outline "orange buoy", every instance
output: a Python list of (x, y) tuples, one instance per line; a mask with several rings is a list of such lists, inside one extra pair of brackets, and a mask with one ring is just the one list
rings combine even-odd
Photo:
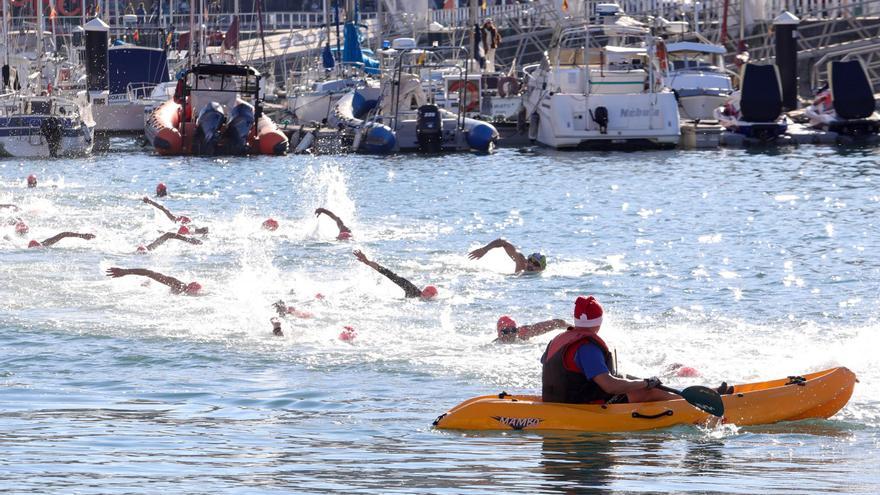
[(179, 130), (180, 114), (182, 110), (182, 106), (173, 100), (168, 100), (155, 109), (152, 113), (145, 127), (145, 133), (146, 137), (160, 155), (172, 155), (181, 153), (183, 142), (181, 134)]

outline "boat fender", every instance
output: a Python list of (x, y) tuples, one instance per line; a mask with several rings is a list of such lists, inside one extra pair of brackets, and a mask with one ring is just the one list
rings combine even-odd
[(304, 152), (311, 147), (314, 140), (314, 133), (310, 131), (310, 132), (306, 133), (303, 137), (299, 142), (294, 150), (294, 154), (300, 154)]
[(353, 140), (352, 147), (352, 151), (355, 152), (359, 149), (362, 140), (363, 134), (363, 127), (358, 127), (355, 133)]
[(62, 134), (62, 129), (61, 122), (56, 117), (49, 117), (42, 122), (40, 126), (40, 131), (46, 140), (48, 145), (50, 154), (52, 157), (56, 157), (61, 146)]
[(491, 151), (498, 134), (494, 127), (486, 123), (480, 123), (471, 128), (468, 132), (466, 138), (468, 145), (472, 148), (482, 153), (486, 153)]
[(528, 130), (528, 135), (529, 139), (533, 142), (537, 139), (540, 122), (540, 116), (536, 113), (532, 113), (529, 119)]
[(509, 77), (503, 77), (499, 80), (497, 88), (498, 96), (503, 98), (509, 96), (514, 96), (520, 91), (521, 87), (519, 80), (514, 77), (507, 76)]
[(607, 128), (609, 120), (609, 114), (607, 108), (603, 106), (600, 106), (595, 109), (595, 115), (592, 109), (589, 111), (591, 118), (598, 126), (601, 134), (607, 134)]

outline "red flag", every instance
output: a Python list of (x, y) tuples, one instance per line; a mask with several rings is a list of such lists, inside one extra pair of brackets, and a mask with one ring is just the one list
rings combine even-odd
[(228, 49), (237, 48), (239, 43), (239, 21), (237, 17), (233, 19), (233, 20), (228, 30), (225, 35), (223, 42), (223, 47), (228, 50)]
[(180, 32), (178, 39), (178, 45), (177, 49), (180, 51), (189, 50), (189, 44), (191, 33), (189, 32)]
[(49, 16), (48, 16), (50, 21), (54, 21), (57, 17), (57, 13), (53, 5), (50, 5), (50, 11)]
[(562, 3), (562, 11), (564, 12), (568, 12), (569, 8), (568, 0), (563, 0)]
[(448, 10), (452, 10), (456, 8), (456, 1), (454, 0), (445, 0), (443, 7), (443, 9)]
[(133, 34), (133, 39), (135, 42), (139, 42), (139, 30), (136, 29)]

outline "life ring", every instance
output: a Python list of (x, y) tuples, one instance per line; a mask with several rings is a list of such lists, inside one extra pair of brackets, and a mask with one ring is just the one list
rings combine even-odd
[(62, 16), (76, 16), (80, 15), (82, 11), (82, 6), (80, 1), (74, 0), (76, 7), (70, 10), (66, 10), (65, 4), (67, 0), (57, 0), (55, 10)]
[(499, 97), (515, 96), (519, 92), (521, 88), (521, 83), (517, 78), (508, 76), (509, 77), (503, 77), (498, 81), (497, 92)]
[(473, 112), (478, 110), (479, 106), (479, 90), (475, 81), (467, 80), (456, 80), (449, 86), (448, 93), (460, 93), (463, 87), (465, 94), (466, 106), (464, 110), (466, 112)]
[(660, 70), (665, 76), (668, 70), (668, 62), (667, 49), (664, 41), (661, 39), (657, 40), (656, 47), (656, 57), (658, 58)]

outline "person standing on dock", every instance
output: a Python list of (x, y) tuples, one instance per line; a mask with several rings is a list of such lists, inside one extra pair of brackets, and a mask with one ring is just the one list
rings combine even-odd
[(495, 66), (494, 62), (496, 49), (499, 47), (502, 40), (499, 31), (491, 18), (484, 20), (482, 28), (482, 40), (485, 56), (485, 71), (491, 73), (495, 72)]
[(395, 274), (386, 268), (373, 261), (369, 260), (364, 253), (356, 249), (353, 253), (356, 258), (361, 262), (372, 268), (391, 280), (405, 291), (405, 298), (414, 298), (419, 297), (424, 300), (430, 299), (436, 296), (438, 291), (436, 287), (432, 285), (425, 286), (424, 289), (420, 289), (408, 280)]
[(515, 273), (526, 272), (538, 272), (543, 271), (546, 267), (546, 256), (540, 253), (532, 253), (526, 258), (522, 253), (518, 252), (514, 246), (504, 239), (500, 238), (492, 241), (484, 247), (476, 249), (470, 252), (468, 257), (473, 260), (480, 259), (490, 250), (498, 247), (502, 247), (508, 255), (515, 263)]
[(352, 235), (351, 229), (347, 227), (339, 217), (332, 212), (326, 209), (321, 207), (316, 209), (315, 212), (316, 217), (319, 217), (322, 213), (326, 215), (336, 222), (339, 232), (336, 240), (347, 240), (351, 239)]

